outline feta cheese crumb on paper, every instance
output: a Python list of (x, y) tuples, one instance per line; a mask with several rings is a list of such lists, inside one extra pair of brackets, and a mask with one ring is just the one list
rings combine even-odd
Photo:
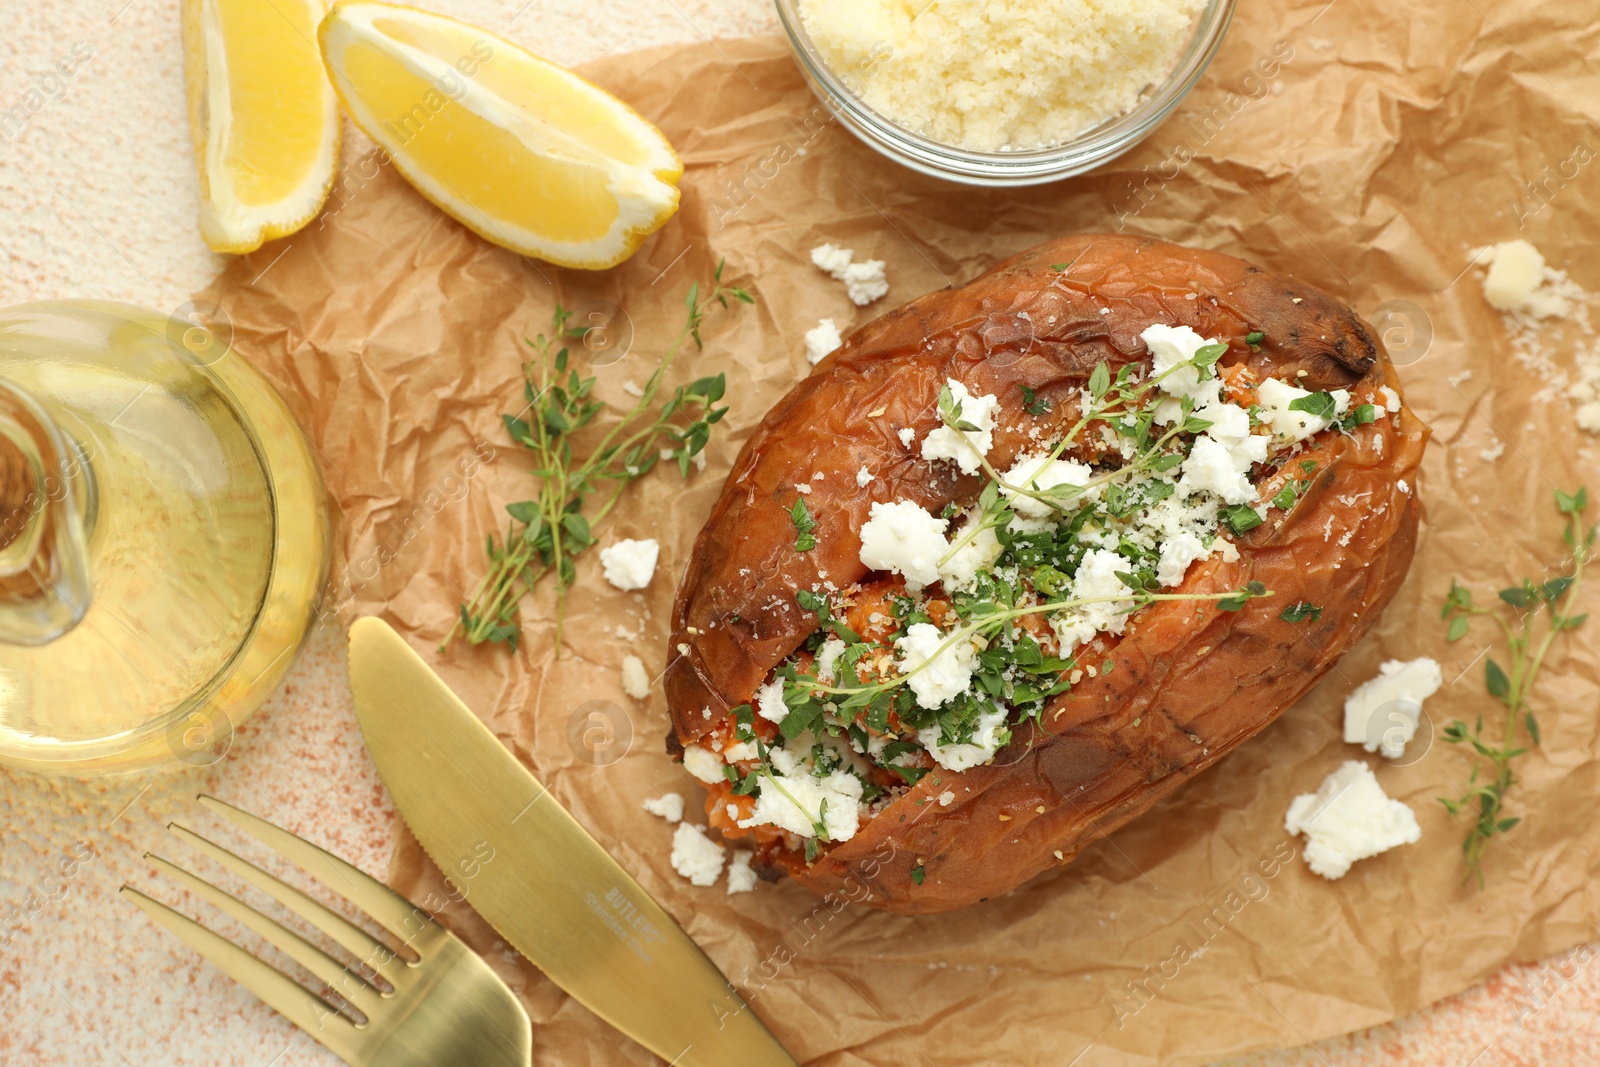
[(1405, 804), (1387, 797), (1368, 765), (1352, 759), (1327, 776), (1316, 793), (1300, 794), (1289, 806), (1284, 825), (1289, 834), (1305, 834), (1308, 843), (1303, 853), (1310, 870), (1330, 880), (1341, 878), (1356, 861), (1377, 855), (1399, 845), (1414, 843), (1420, 839), (1420, 829), (1413, 811)]
[(808, 362), (814, 366), (843, 343), (839, 329), (832, 318), (822, 318), (816, 326), (804, 334), (805, 351)]
[(1357, 688), (1346, 699), (1344, 705), (1344, 739), (1347, 743), (1360, 744), (1369, 752), (1380, 751), (1387, 759), (1398, 759), (1414, 736), (1420, 719), (1423, 701), (1435, 694), (1442, 685), (1442, 674), (1439, 664), (1431, 658), (1423, 657), (1410, 661), (1389, 660), (1381, 665), (1379, 674)]
[(1487, 463), (1494, 463), (1505, 453), (1506, 445), (1503, 440), (1497, 439), (1479, 452), (1480, 458)]
[(811, 250), (811, 260), (814, 265), (845, 285), (848, 298), (857, 306), (865, 306), (884, 296), (888, 291), (884, 260), (868, 260), (858, 263), (854, 262), (854, 251), (826, 243)]
[(736, 850), (732, 855), (727, 871), (727, 891), (728, 895), (750, 892), (754, 889), (758, 881), (758, 876), (751, 866), (753, 853), (748, 850)]
[(653, 539), (624, 539), (602, 549), (600, 555), (605, 579), (619, 590), (630, 591), (646, 588), (652, 578), (659, 554), (659, 543)]
[(911, 427), (905, 427), (897, 431), (897, 435), (904, 446), (908, 448), (910, 447), (915, 438), (915, 430)]
[(1529, 241), (1518, 239), (1474, 250), (1473, 259), (1487, 267), (1482, 284), (1486, 301), (1502, 312), (1525, 314), (1537, 319), (1566, 315), (1570, 310), (1570, 303), (1566, 296), (1545, 284), (1550, 280), (1543, 255)]
[[(921, 707), (933, 711), (966, 691), (978, 661), (976, 650), (969, 639), (951, 641), (945, 648), (949, 635), (931, 623), (915, 623), (894, 643), (899, 655), (897, 666)], [(935, 740), (930, 731), (921, 738), (932, 752)], [(1003, 725), (1005, 715), (1001, 711), (998, 724)]]
[(724, 762), (716, 752), (697, 744), (691, 744), (684, 747), (683, 765), (694, 777), (703, 783), (712, 784), (726, 780), (721, 769)]
[(626, 655), (623, 661), (621, 670), (622, 686), (626, 695), (639, 700), (647, 699), (650, 694), (650, 679), (641, 659), (634, 655)]
[(858, 471), (855, 476), (857, 486), (863, 488), (873, 481), (874, 477), (867, 467), (863, 465)]
[(916, 590), (940, 580), (938, 563), (950, 546), (944, 536), (948, 520), (931, 515), (912, 501), (888, 502), (874, 502), (871, 506), (870, 517), (861, 530), (862, 547), (859, 556), (860, 562), (869, 569), (892, 571), (905, 577), (909, 588)]
[(686, 822), (679, 824), (674, 834), (671, 862), (676, 872), (697, 886), (712, 886), (721, 874), (725, 863), (723, 847), (706, 836), (702, 829)]
[(638, 398), (643, 396), (643, 388), (629, 378), (622, 383), (622, 388), (625, 393), (633, 397)]
[(679, 794), (669, 792), (657, 798), (647, 798), (642, 802), (642, 806), (645, 811), (664, 819), (670, 823), (681, 823), (684, 811), (684, 798)]
[(943, 424), (931, 431), (922, 442), (921, 457), (931, 462), (942, 459), (952, 461), (966, 474), (976, 473), (992, 445), (995, 413), (999, 402), (996, 396), (988, 394), (974, 396), (964, 384), (954, 379), (947, 379), (946, 386), (960, 409), (960, 422), (972, 425), (974, 430), (956, 430)]
[(819, 269), (837, 278), (852, 263), (854, 252), (827, 242), (812, 249), (810, 253), (811, 262)]

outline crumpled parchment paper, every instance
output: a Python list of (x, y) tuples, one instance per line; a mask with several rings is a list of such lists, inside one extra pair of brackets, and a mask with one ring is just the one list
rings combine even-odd
[[(1218, 58), (1185, 105), (1140, 148), (1094, 174), (1040, 189), (981, 192), (908, 173), (858, 143), (805, 88), (781, 40), (733, 40), (612, 57), (586, 69), (663, 128), (686, 162), (682, 211), (626, 265), (598, 275), (561, 270), (488, 245), (431, 207), (374, 154), (351, 160), (322, 219), (232, 265), (205, 294), (231, 318), (235, 350), (270, 373), (310, 434), (343, 517), (329, 606), (343, 620), (374, 613), (395, 624), (633, 874), (665, 903), (802, 1061), (831, 1064), (1188, 1064), (1378, 1024), (1468, 986), (1509, 960), (1530, 960), (1598, 936), (1600, 626), (1558, 643), (1537, 695), (1545, 748), (1521, 761), (1511, 808), (1524, 822), (1489, 850), (1487, 891), (1462, 887), (1458, 844), (1465, 827), (1434, 800), (1458, 792), (1471, 764), (1457, 747), (1420, 737), (1400, 765), (1376, 765), (1384, 788), (1416, 809), (1424, 836), (1329, 883), (1309, 873), (1281, 825), (1289, 801), (1360, 750), (1340, 741), (1342, 698), (1389, 657), (1437, 656), (1448, 684), (1425, 708), (1435, 735), (1450, 718), (1497, 714), (1481, 683), (1488, 626), (1449, 646), (1437, 610), (1453, 576), (1484, 596), (1559, 557), (1553, 490), (1596, 480), (1597, 441), (1576, 429), (1570, 404), (1512, 352), (1500, 317), (1483, 301), (1469, 249), (1525, 235), (1590, 291), (1600, 290), (1597, 89), (1592, 9), (1581, 2), (1393, 5), (1367, 0), (1243, 4)], [(641, 799), (674, 789), (698, 807), (699, 788), (661, 749), (668, 719), (659, 688), (643, 703), (623, 695), (618, 667), (629, 652), (662, 670), (671, 601), (692, 540), (750, 426), (807, 370), (801, 334), (826, 316), (847, 330), (929, 289), (967, 280), (1010, 253), (1062, 232), (1127, 229), (1231, 252), (1339, 293), (1383, 330), (1415, 407), (1436, 430), (1422, 489), (1428, 517), (1412, 575), (1374, 631), (1274, 726), (1149, 815), (1012, 894), (949, 916), (900, 918), (777, 883), (741, 897), (689, 886), (668, 865), (671, 827), (640, 810)], [(667, 465), (628, 491), (601, 538), (657, 537), (662, 554), (653, 584), (636, 596), (604, 584), (595, 551), (583, 560), (559, 660), (551, 647), (549, 595), (524, 602), (525, 646), (434, 649), (485, 566), (484, 536), (505, 529), (504, 504), (532, 495), (527, 459), (505, 438), (499, 415), (520, 408), (522, 339), (546, 328), (556, 300), (611, 332), (583, 357), (607, 402), (625, 406), (681, 321), (683, 294), (721, 259), (758, 304), (709, 316), (703, 351), (688, 350), (673, 378), (727, 371), (732, 412), (713, 440), (706, 469), (683, 479)], [(493, 960), (528, 1002), (540, 1064), (645, 1063), (651, 1060), (501, 946), (478, 917), (453, 905), (446, 920)], [(887, 261), (892, 290), (881, 303), (859, 310), (806, 257), (823, 240)], [(407, 837), (393, 879), (418, 901), (440, 889), (439, 877)]]

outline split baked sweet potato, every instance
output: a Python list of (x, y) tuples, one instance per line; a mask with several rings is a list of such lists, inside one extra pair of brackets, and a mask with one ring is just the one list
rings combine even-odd
[[(1272, 722), (1371, 626), (1404, 577), (1413, 553), (1419, 512), (1415, 482), (1428, 431), (1398, 400), (1398, 380), (1375, 335), (1350, 308), (1316, 288), (1225, 255), (1127, 235), (1086, 235), (1059, 239), (1024, 252), (962, 287), (931, 293), (861, 328), (770, 411), (746, 444), (697, 542), (677, 596), (665, 684), (674, 723), (669, 749), (727, 747), (737, 737), (776, 736), (749, 708), (783, 663), (810, 665), (820, 626), (858, 638), (889, 610), (857, 610), (863, 602), (890, 604), (897, 581), (863, 564), (861, 532), (877, 503), (909, 501), (931, 512), (977, 505), (984, 474), (924, 458), (915, 444), (949, 422), (949, 383), (998, 400), (987, 460), (999, 472), (1067, 429), (1088, 403), (1097, 365), (1134, 382), (1150, 375), (1151, 354), (1140, 334), (1153, 325), (1182, 326), (1227, 346), (1215, 369), (1232, 383), (1285, 382), (1303, 391), (1362, 399), (1394, 395), (1397, 411), (1317, 433), (1251, 474), (1262, 498), (1282, 505), (1217, 553), (1188, 567), (1175, 593), (1203, 599), (1151, 600), (1131, 615), (1121, 633), (1101, 633), (1079, 647), (1039, 713), (1011, 727), (1009, 743), (976, 767), (911, 767), (844, 841), (777, 831), (756, 835), (763, 861), (822, 893), (859, 878), (871, 888), (870, 905), (903, 912), (941, 912), (1006, 892), (1130, 820)], [(712, 786), (711, 822), (736, 835), (760, 781), (742, 790), (738, 771)], [(834, 621), (796, 601), (805, 590), (842, 591), (853, 613)], [(1251, 587), (1272, 593), (1229, 606), (1218, 597)], [(795, 501), (802, 500), (815, 545), (805, 549)], [(1085, 463), (1108, 459), (1089, 434)], [(1048, 631), (1028, 630), (1048, 650)]]

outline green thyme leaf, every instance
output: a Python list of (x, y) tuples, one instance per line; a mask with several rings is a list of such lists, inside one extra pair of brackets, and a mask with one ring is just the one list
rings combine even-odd
[(816, 545), (816, 539), (813, 533), (817, 524), (807, 508), (804, 496), (797, 498), (790, 512), (791, 521), (797, 533), (795, 545), (797, 551), (804, 552), (814, 549)]

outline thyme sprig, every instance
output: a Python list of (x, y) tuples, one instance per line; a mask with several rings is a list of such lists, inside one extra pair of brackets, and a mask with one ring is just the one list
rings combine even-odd
[(489, 570), (460, 607), (456, 623), (444, 639), (444, 648), (459, 634), (473, 643), (503, 642), (514, 647), (520, 636), (519, 603), (553, 572), (556, 588), (555, 649), (559, 656), (566, 594), (576, 579), (576, 559), (597, 542), (595, 532), (611, 513), (626, 486), (650, 473), (658, 459), (671, 458), (684, 478), (711, 438), (712, 430), (729, 409), (717, 406), (727, 390), (724, 375), (706, 376), (676, 388), (657, 406), (667, 373), (688, 340), (701, 346), (701, 330), (710, 306), (731, 307), (729, 302), (754, 303), (747, 290), (722, 283), (724, 263), (718, 262), (709, 294), (702, 296), (699, 283), (691, 284), (685, 299), (686, 318), (632, 405), (581, 458), (575, 450), (574, 441), (607, 407), (593, 395), (597, 377), (582, 377), (569, 364), (568, 340), (581, 340), (588, 329), (571, 325), (572, 312), (556, 306), (550, 332), (526, 340), (534, 355), (523, 365), (525, 409), (502, 419), (510, 438), (533, 453), (538, 486), (534, 497), (505, 506), (510, 519), (503, 540), (487, 539)]
[[(1592, 522), (1584, 531), (1583, 515), (1588, 503), (1586, 488), (1572, 494), (1556, 491), (1557, 509), (1566, 517), (1563, 538), (1570, 552), (1571, 571), (1539, 582), (1530, 579), (1498, 591), (1499, 606), (1476, 605), (1470, 590), (1453, 581), (1440, 616), (1447, 622), (1447, 639), (1454, 643), (1468, 634), (1473, 617), (1487, 616), (1495, 621), (1505, 642), (1508, 667), (1503, 667), (1491, 656), (1486, 659), (1485, 680), (1489, 694), (1506, 708), (1497, 743), (1492, 731), (1486, 740), (1484, 719), (1480, 715), (1471, 729), (1461, 720), (1453, 720), (1441, 734), (1448, 743), (1470, 745), (1476, 755), (1466, 788), (1461, 798), (1437, 798), (1451, 814), (1471, 813), (1473, 821), (1463, 841), (1464, 881), (1476, 880), (1481, 889), (1485, 883), (1481, 860), (1491, 839), (1510, 832), (1522, 819), (1504, 814), (1506, 794), (1517, 782), (1511, 762), (1529, 750), (1518, 742), (1520, 726), (1534, 747), (1541, 745), (1540, 726), (1530, 703), (1531, 692), (1557, 635), (1580, 627), (1588, 615), (1571, 613), (1585, 568), (1593, 553), (1598, 530)], [(1546, 621), (1541, 634), (1536, 624), (1541, 617)]]

